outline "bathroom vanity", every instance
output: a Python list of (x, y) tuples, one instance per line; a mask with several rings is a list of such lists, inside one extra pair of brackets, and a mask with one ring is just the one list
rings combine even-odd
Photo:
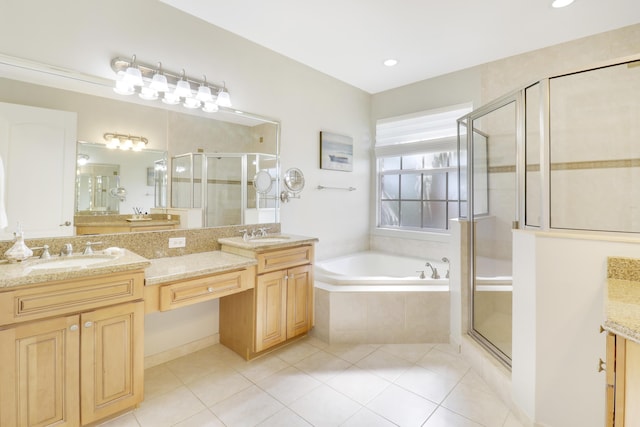
[(640, 399), (640, 260), (627, 258), (609, 258), (608, 265), (606, 320), (603, 328), (607, 333), (606, 380), (606, 427), (628, 427), (640, 425), (640, 407), (637, 403)]
[[(126, 251), (114, 259), (103, 259), (89, 268), (78, 265), (69, 268), (69, 259), (31, 260), (17, 264), (1, 265), (0, 292), (0, 374), (0, 426), (35, 425), (87, 425), (136, 407), (143, 400), (144, 269), (148, 264), (148, 260)], [(88, 258), (77, 257), (73, 261), (81, 261)]]
[(304, 334), (313, 327), (313, 270), (315, 238), (296, 236), (281, 236), (245, 240), (240, 237), (218, 239), (223, 252), (232, 253), (256, 260), (255, 286), (246, 293), (230, 295), (220, 300), (220, 342), (248, 360)]

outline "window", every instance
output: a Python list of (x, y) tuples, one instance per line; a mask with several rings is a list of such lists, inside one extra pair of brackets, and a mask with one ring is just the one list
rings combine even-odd
[(377, 207), (379, 228), (386, 228), (423, 231), (428, 230), (448, 230), (448, 220), (459, 216), (457, 133), (457, 118), (471, 111), (471, 107), (466, 105), (377, 121), (376, 129), (376, 150), (378, 185)]

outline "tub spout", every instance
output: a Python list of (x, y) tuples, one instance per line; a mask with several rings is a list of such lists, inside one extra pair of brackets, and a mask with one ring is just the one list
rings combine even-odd
[(431, 268), (432, 273), (431, 276), (432, 279), (439, 279), (440, 277), (437, 270), (430, 262), (426, 262), (425, 266)]

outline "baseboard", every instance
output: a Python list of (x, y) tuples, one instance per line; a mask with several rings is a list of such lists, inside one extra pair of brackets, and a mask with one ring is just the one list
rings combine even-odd
[(144, 368), (147, 369), (164, 363), (169, 361), (200, 350), (219, 343), (220, 341), (220, 337), (218, 333), (207, 337), (158, 353), (144, 357)]

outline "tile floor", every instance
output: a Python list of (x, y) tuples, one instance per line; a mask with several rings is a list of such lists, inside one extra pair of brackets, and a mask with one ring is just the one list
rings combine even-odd
[(216, 345), (145, 371), (145, 400), (138, 409), (106, 423), (103, 427), (220, 426), (350, 426), (372, 427), (378, 426), (473, 427), (523, 427), (502, 402), (460, 356), (450, 346), (442, 344), (344, 345), (329, 345), (311, 336), (249, 363), (222, 345)]

